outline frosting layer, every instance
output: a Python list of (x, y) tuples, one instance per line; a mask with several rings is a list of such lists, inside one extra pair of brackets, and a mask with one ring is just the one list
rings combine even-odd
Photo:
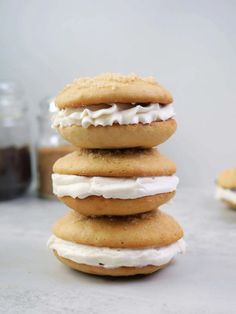
[(186, 249), (186, 242), (182, 239), (167, 246), (156, 248), (134, 249), (130, 249), (116, 248), (118, 249), (103, 247), (97, 247), (85, 245), (63, 240), (53, 235), (49, 239), (47, 244), (50, 249), (56, 250), (58, 255), (78, 263), (94, 266), (101, 266), (107, 268), (130, 267), (142, 267), (150, 265), (159, 266), (166, 264), (179, 253), (184, 253)]
[(66, 109), (60, 110), (54, 115), (52, 126), (56, 128), (57, 127), (65, 127), (75, 125), (81, 126), (87, 128), (92, 125), (95, 126), (110, 126), (114, 124), (124, 125), (131, 124), (137, 124), (139, 123), (148, 124), (154, 121), (164, 121), (174, 117), (175, 113), (172, 105), (162, 106), (158, 104), (141, 105), (139, 104), (135, 105), (131, 104), (103, 104), (99, 105), (95, 105), (85, 106), (74, 109)]
[(53, 193), (59, 197), (67, 196), (83, 199), (89, 196), (101, 196), (105, 198), (126, 199), (134, 199), (146, 196), (154, 195), (162, 193), (166, 193), (175, 191), (179, 181), (178, 177), (174, 175), (170, 176), (148, 177), (116, 178), (118, 177), (91, 177), (72, 175), (52, 174)]
[(229, 189), (225, 189), (221, 187), (218, 186), (216, 190), (216, 198), (219, 199), (228, 201), (234, 204), (236, 204), (236, 192), (232, 191)]

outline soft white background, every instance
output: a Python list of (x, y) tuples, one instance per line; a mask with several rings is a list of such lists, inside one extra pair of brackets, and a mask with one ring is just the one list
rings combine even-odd
[[(26, 91), (32, 117), (36, 114), (38, 103), (44, 96), (55, 94), (68, 82), (79, 76), (92, 75), (108, 71), (127, 73), (133, 72), (142, 75), (153, 75), (174, 94), (179, 130), (172, 139), (160, 148), (177, 163), (182, 186), (212, 186), (217, 172), (223, 168), (236, 164), (236, 95), (235, 91), (236, 79), (236, 61), (235, 57), (236, 43), (236, 1), (186, 1), (124, 0), (120, 1), (104, 0), (95, 1), (61, 0), (0, 0), (0, 79), (15, 79), (21, 81)], [(36, 122), (32, 119), (32, 129), (36, 130)]]

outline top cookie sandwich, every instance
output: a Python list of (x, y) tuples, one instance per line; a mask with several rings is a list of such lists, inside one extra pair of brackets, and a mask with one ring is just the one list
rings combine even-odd
[(173, 118), (175, 113), (171, 104), (173, 99), (170, 93), (164, 88), (153, 78), (141, 78), (135, 75), (128, 75), (126, 76), (118, 74), (108, 73), (93, 77), (81, 78), (66, 86), (57, 97), (55, 102), (59, 110), (55, 116), (53, 122), (53, 127), (57, 128), (61, 135), (75, 146), (83, 148), (105, 148), (152, 147), (160, 144), (167, 140), (176, 130), (176, 122)]
[(219, 174), (217, 181), (217, 185), (216, 196), (218, 199), (222, 200), (228, 205), (233, 208), (236, 208), (236, 168), (232, 168), (225, 170)]

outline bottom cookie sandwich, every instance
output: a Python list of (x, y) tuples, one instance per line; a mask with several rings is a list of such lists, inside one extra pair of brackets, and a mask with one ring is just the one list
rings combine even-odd
[(54, 254), (61, 262), (74, 269), (84, 272), (98, 275), (121, 276), (127, 276), (141, 274), (148, 274), (166, 266), (178, 253), (184, 253), (186, 245), (183, 239), (183, 230), (179, 225), (172, 217), (157, 210), (148, 213), (134, 216), (122, 217), (98, 217), (94, 218), (82, 216), (75, 212), (70, 212), (62, 218), (57, 221), (53, 228), (53, 234), (48, 241), (48, 247), (53, 250)]

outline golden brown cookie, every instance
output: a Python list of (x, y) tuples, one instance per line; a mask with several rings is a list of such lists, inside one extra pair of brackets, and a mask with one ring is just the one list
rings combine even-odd
[(54, 251), (55, 256), (64, 264), (75, 270), (90, 274), (92, 274), (100, 276), (107, 276), (120, 277), (139, 275), (147, 275), (152, 273), (167, 266), (167, 264), (160, 266), (156, 266), (150, 265), (143, 267), (127, 267), (111, 268), (107, 268), (77, 263), (71, 260), (65, 258), (58, 255), (56, 251)]
[(170, 93), (151, 77), (147, 78), (141, 78), (135, 75), (124, 75), (113, 73), (107, 73), (93, 77), (86, 77), (75, 80), (64, 88), (56, 98), (56, 104), (60, 109), (69, 108), (75, 108), (80, 106), (107, 103), (154, 103), (167, 104), (171, 103), (173, 99)]
[(175, 196), (175, 190), (174, 192), (164, 193), (154, 195), (150, 196), (141, 197), (136, 199), (107, 199), (103, 197), (94, 196), (90, 196), (84, 199), (74, 198), (68, 196), (60, 197), (58, 198), (72, 209), (83, 215), (88, 216), (98, 216), (109, 215), (120, 216), (131, 215), (151, 211), (166, 203)]
[(176, 171), (176, 166), (174, 162), (170, 160), (155, 149), (136, 149), (114, 150), (93, 150), (79, 149), (57, 160), (53, 167), (53, 172), (60, 174), (67, 174), (92, 177), (92, 176), (115, 177), (129, 177), (152, 176), (166, 176), (174, 174)]
[[(162, 155), (155, 149), (140, 150), (134, 149), (127, 149), (123, 150), (78, 150), (59, 159), (54, 165), (53, 169), (54, 173), (61, 175), (72, 175), (90, 177), (108, 177), (119, 178), (148, 177), (160, 177), (167, 176), (172, 180), (171, 176), (175, 173), (176, 167), (174, 163), (166, 157)], [(59, 199), (65, 203), (69, 207), (84, 215), (130, 215), (150, 211), (169, 201), (175, 194), (175, 190), (161, 192), (156, 194), (146, 195), (130, 199), (127, 197), (126, 199), (114, 198), (107, 198), (103, 196), (90, 195), (85, 198), (68, 194), (58, 195)], [(52, 183), (56, 185), (54, 178)], [(57, 194), (56, 190), (54, 189), (55, 194)]]
[(156, 210), (151, 212), (135, 216), (117, 217), (96, 217), (92, 218), (83, 216), (73, 211), (67, 214), (56, 222), (53, 228), (53, 234), (61, 239), (77, 243), (99, 247), (120, 248), (135, 248), (160, 247), (168, 245), (175, 242), (183, 237), (183, 231), (179, 224), (170, 216), (158, 210)]
[(177, 127), (177, 123), (173, 118), (165, 121), (157, 121), (150, 124), (143, 124), (141, 123), (129, 125), (121, 125), (115, 124), (111, 126), (91, 126), (88, 128), (84, 128), (80, 126), (74, 125), (67, 127), (59, 127), (58, 130), (64, 139), (73, 144), (74, 146), (82, 148), (100, 149), (112, 149), (133, 147), (150, 148), (164, 143), (175, 131)]
[(222, 171), (218, 177), (217, 181), (218, 185), (222, 187), (223, 188), (228, 189), (235, 188), (236, 190), (236, 168), (232, 168)]
[(236, 203), (235, 203), (222, 199), (222, 200), (229, 208), (236, 209)]

